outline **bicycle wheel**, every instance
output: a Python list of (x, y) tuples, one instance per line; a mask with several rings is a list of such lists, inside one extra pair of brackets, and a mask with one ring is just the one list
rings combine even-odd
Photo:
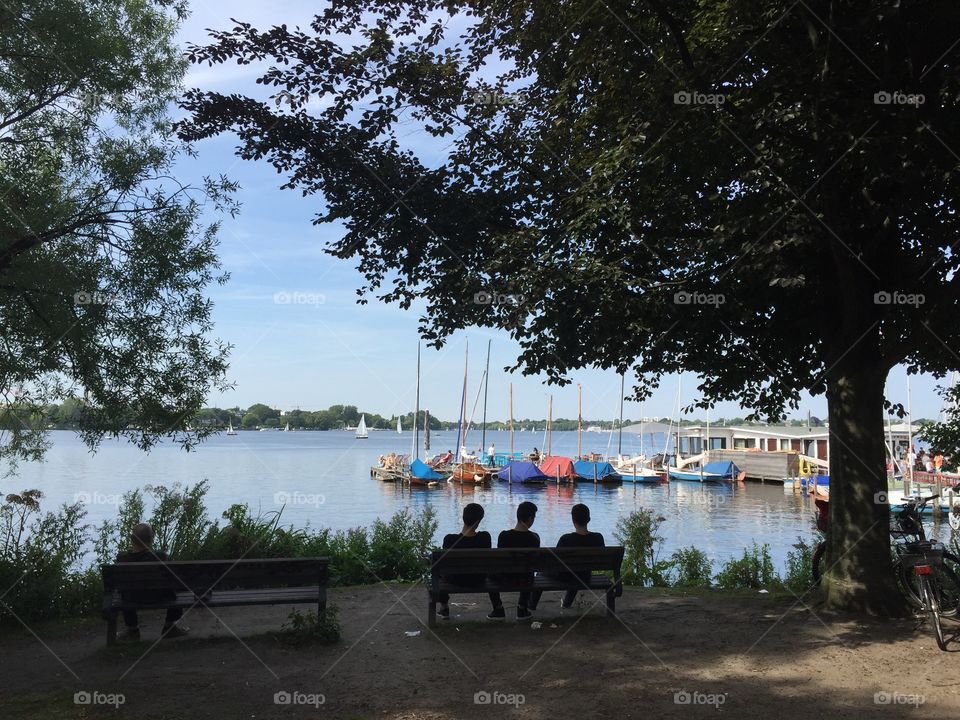
[(822, 571), (821, 566), (825, 554), (827, 542), (823, 541), (817, 545), (812, 557), (812, 574), (814, 582), (817, 586), (820, 582), (822, 577)]
[(940, 650), (946, 650), (946, 643), (941, 625), (940, 616), (939, 602), (936, 590), (930, 580), (930, 575), (918, 575), (920, 595), (929, 620), (934, 630), (937, 644)]
[[(936, 589), (939, 602), (939, 614), (946, 617), (956, 617), (960, 611), (960, 574), (954, 569), (957, 565), (958, 559), (950, 553), (944, 553), (944, 564), (933, 568), (932, 574), (928, 576), (931, 580), (931, 585)], [(897, 560), (894, 565), (895, 575), (904, 595), (912, 606), (917, 609), (923, 609), (924, 605), (920, 595), (918, 577), (914, 572), (912, 567), (904, 567), (902, 560)]]

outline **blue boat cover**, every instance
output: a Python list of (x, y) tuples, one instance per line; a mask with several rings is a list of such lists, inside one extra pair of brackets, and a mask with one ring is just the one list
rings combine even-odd
[(740, 471), (739, 467), (731, 461), (715, 461), (704, 464), (704, 474), (717, 474), (726, 479), (735, 478), (739, 475)]
[(816, 481), (818, 485), (825, 486), (829, 486), (829, 475), (819, 474), (816, 477)]
[(545, 482), (550, 480), (551, 478), (543, 473), (535, 464), (527, 461), (511, 461), (498, 470), (498, 476), (500, 480), (506, 481), (523, 483), (528, 482)]
[(418, 479), (429, 480), (442, 480), (443, 476), (435, 471), (428, 465), (418, 458), (410, 464), (410, 470), (412, 475)]
[(576, 474), (580, 477), (587, 480), (593, 480), (594, 478), (601, 479), (610, 475), (616, 475), (618, 474), (609, 462), (599, 462), (580, 460), (574, 463), (574, 469)]

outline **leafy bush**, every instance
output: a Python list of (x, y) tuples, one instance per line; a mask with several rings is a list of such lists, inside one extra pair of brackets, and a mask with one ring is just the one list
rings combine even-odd
[(786, 574), (782, 581), (785, 586), (798, 595), (806, 592), (814, 586), (812, 570), (812, 558), (815, 546), (801, 537), (797, 537), (797, 542), (793, 545), (794, 551), (787, 552)]
[(624, 584), (663, 586), (669, 584), (665, 575), (671, 562), (659, 560), (660, 550), (665, 538), (659, 535), (659, 528), (666, 519), (648, 509), (642, 508), (620, 519), (615, 530), (615, 537), (625, 548), (624, 569), (622, 575)]
[(672, 554), (669, 562), (671, 569), (669, 579), (669, 584), (678, 587), (710, 587), (712, 574), (712, 562), (703, 551), (691, 546), (691, 547), (679, 549)]
[(98, 572), (94, 568), (82, 569), (80, 564), (88, 539), (89, 526), (83, 522), (86, 513), (81, 504), (65, 505), (56, 513), (40, 514), (41, 491), (27, 490), (20, 494), (7, 494), (4, 504), (0, 505), (0, 585), (5, 591), (0, 612), (0, 622), (36, 620), (88, 613), (99, 606), (101, 589)]
[(730, 560), (724, 563), (716, 577), (716, 584), (723, 589), (735, 589), (744, 588), (761, 589), (779, 583), (770, 555), (768, 543), (759, 546), (754, 541), (750, 547), (745, 549), (742, 558)]
[(275, 634), (278, 639), (285, 644), (295, 646), (300, 646), (316, 642), (321, 643), (336, 643), (341, 638), (341, 627), (338, 615), (339, 609), (334, 605), (328, 605), (325, 612), (319, 616), (315, 613), (304, 614), (294, 608), (288, 616), (288, 622), (283, 624), (280, 631)]

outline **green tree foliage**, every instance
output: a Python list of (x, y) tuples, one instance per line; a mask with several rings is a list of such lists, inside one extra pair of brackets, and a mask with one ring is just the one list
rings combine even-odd
[(950, 467), (960, 466), (960, 384), (947, 388), (940, 388), (939, 392), (945, 404), (945, 417), (941, 422), (927, 421), (922, 423), (919, 436), (928, 443), (934, 452), (938, 451), (944, 454)]
[(224, 280), (216, 255), (216, 225), (201, 225), (200, 212), (233, 209), (228, 199), (233, 185), (224, 179), (208, 180), (199, 189), (182, 185), (171, 178), (172, 165), (185, 148), (172, 133), (166, 110), (179, 93), (186, 65), (173, 39), (185, 11), (183, 3), (172, 0), (13, 0), (0, 4), (0, 328), (0, 400), (7, 409), (0, 435), (0, 459), (11, 462), (43, 455), (45, 429), (35, 410), (72, 395), (83, 398), (80, 408), (73, 404), (63, 422), (77, 429), (92, 448), (106, 432), (120, 432), (145, 449), (169, 432), (188, 445), (200, 434), (182, 433), (184, 419), (200, 408), (210, 386), (223, 386), (227, 347), (212, 337), (207, 285)]
[[(949, 146), (960, 134), (960, 75), (957, 71), (960, 6), (949, 0), (846, 3), (733, 0), (621, 3), (563, 0), (482, 3), (442, 0), (342, 0), (326, 8), (307, 31), (278, 26), (262, 32), (242, 22), (191, 51), (193, 61), (211, 64), (266, 61), (257, 97), (191, 91), (183, 104), (193, 117), (180, 128), (187, 140), (235, 131), (241, 157), (270, 161), (298, 193), (319, 195), (317, 220), (342, 223), (347, 230), (329, 249), (337, 257), (354, 260), (363, 276), (362, 297), (424, 306), (421, 335), (439, 346), (455, 330), (473, 325), (506, 328), (523, 348), (517, 366), (565, 383), (567, 371), (590, 364), (643, 375), (635, 396), (646, 396), (666, 373), (685, 371), (700, 375), (701, 406), (730, 399), (772, 419), (797, 406), (803, 391), (827, 395), (831, 446), (831, 556), (838, 558), (824, 584), (830, 605), (883, 614), (905, 612), (887, 557), (889, 508), (872, 500), (886, 485), (883, 437), (884, 381), (894, 364), (939, 375), (957, 367), (960, 256), (951, 249), (960, 232), (957, 202), (960, 154)], [(408, 144), (412, 122), (438, 138), (437, 147)]]

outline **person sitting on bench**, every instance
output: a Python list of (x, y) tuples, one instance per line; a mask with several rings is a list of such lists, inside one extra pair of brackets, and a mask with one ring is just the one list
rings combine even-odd
[[(485, 531), (478, 532), (477, 529), (485, 514), (483, 507), (476, 503), (468, 503), (462, 511), (463, 527), (459, 534), (449, 534), (445, 535), (442, 546), (444, 550), (474, 548), (488, 549), (492, 547), (491, 535)], [(487, 576), (483, 574), (459, 574), (445, 577), (446, 581), (463, 586), (483, 585)], [(443, 619), (449, 619), (449, 593), (439, 593), (437, 600), (440, 605), (438, 616)], [(496, 606), (494, 599), (495, 593), (490, 593), (491, 602)], [(499, 595), (495, 599), (499, 603)]]
[[(565, 534), (560, 537), (557, 543), (556, 548), (571, 547), (604, 547), (605, 543), (602, 533), (588, 531), (588, 525), (591, 519), (589, 508), (584, 504), (577, 504), (572, 507), (571, 514), (575, 532)], [(557, 577), (561, 579), (578, 579), (586, 589), (589, 585), (591, 572), (568, 573), (559, 573)], [(562, 608), (567, 609), (571, 608), (578, 592), (578, 589), (570, 589), (565, 591), (561, 604)], [(530, 609), (535, 610), (543, 592), (534, 590), (530, 598)]]
[[(534, 503), (526, 501), (519, 504), (517, 511), (517, 524), (513, 529), (505, 530), (499, 534), (497, 548), (540, 548), (540, 539), (538, 535), (530, 530), (537, 514), (537, 507)], [(532, 617), (530, 603), (530, 590), (524, 590), (519, 593), (517, 612), (518, 621)], [(494, 592), (490, 594), (494, 607), (493, 611), (486, 617), (491, 620), (498, 620), (505, 619), (505, 612), (499, 592)], [(502, 576), (506, 579), (527, 581), (532, 585), (533, 573), (521, 573)]]
[[(131, 529), (131, 551), (118, 553), (116, 563), (164, 561), (170, 560), (165, 552), (152, 549), (155, 534), (153, 528), (147, 523), (139, 523)], [(167, 608), (162, 633), (163, 638), (174, 638), (186, 635), (190, 629), (178, 624), (183, 612), (182, 608)], [(175, 598), (175, 592), (171, 591), (142, 590), (124, 593), (124, 600), (147, 603), (160, 602)], [(139, 641), (140, 634), (137, 610), (123, 610), (124, 623), (126, 627), (125, 640)]]

